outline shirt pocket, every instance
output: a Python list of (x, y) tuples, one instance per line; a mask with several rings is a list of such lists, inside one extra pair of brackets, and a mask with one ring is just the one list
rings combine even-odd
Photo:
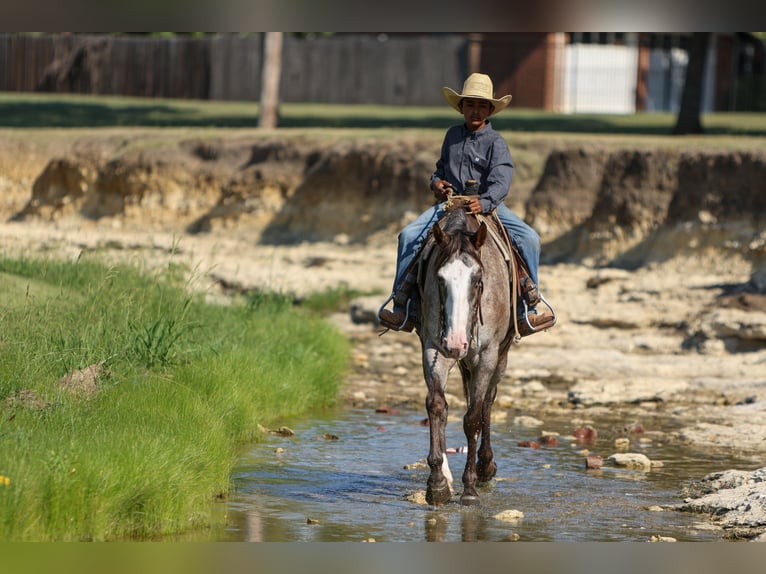
[(482, 171), (486, 171), (489, 165), (489, 159), (481, 155), (477, 154), (473, 154), (471, 157), (471, 162), (474, 167)]

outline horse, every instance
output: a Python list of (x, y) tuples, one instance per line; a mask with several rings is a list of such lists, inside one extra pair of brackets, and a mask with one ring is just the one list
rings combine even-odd
[(462, 477), (463, 489), (460, 501), (463, 505), (480, 505), (477, 484), (489, 482), (497, 472), (490, 439), (491, 412), (496, 396), (498, 383), (506, 368), (509, 349), (514, 339), (515, 322), (512, 309), (509, 265), (496, 241), (489, 236), (486, 220), (481, 221), (461, 208), (450, 211), (432, 228), (433, 246), (424, 264), (419, 287), (421, 317), (418, 332), (422, 350), (423, 373), (427, 389), (426, 405), (430, 432), (430, 447), (427, 459), (430, 473), (427, 483), (426, 501), (434, 507), (449, 502), (454, 491), (446, 454), (445, 433), (448, 411), (445, 393), (448, 376), (455, 363), (459, 366), (467, 407), (462, 423), (467, 441), (466, 462)]

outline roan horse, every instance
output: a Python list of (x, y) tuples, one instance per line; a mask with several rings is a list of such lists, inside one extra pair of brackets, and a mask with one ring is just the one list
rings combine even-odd
[(426, 501), (432, 505), (440, 505), (452, 500), (452, 478), (446, 458), (445, 430), (448, 412), (445, 390), (449, 373), (457, 362), (460, 370), (467, 406), (463, 426), (467, 442), (466, 463), (462, 477), (463, 491), (460, 500), (463, 505), (476, 505), (480, 503), (476, 485), (493, 479), (497, 469), (490, 441), (491, 410), (496, 396), (497, 385), (506, 367), (509, 348), (514, 338), (514, 329), (509, 268), (501, 250), (488, 233), (487, 223), (478, 221), (461, 208), (449, 212), (440, 223), (433, 226), (434, 246), (427, 258), (420, 284), (421, 320), (418, 332), (421, 343), (424, 376), (428, 391), (426, 405), (430, 427), (430, 447), (427, 460), (431, 472), (427, 482)]

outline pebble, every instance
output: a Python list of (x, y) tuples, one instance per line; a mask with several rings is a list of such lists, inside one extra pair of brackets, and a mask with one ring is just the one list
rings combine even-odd
[(536, 440), (540, 445), (552, 447), (558, 445), (558, 437), (551, 435), (543, 435)]
[(652, 467), (652, 462), (646, 455), (639, 453), (617, 453), (608, 457), (607, 461), (611, 463), (615, 466), (620, 467), (641, 470), (650, 470)]
[(518, 443), (517, 441), (517, 446), (524, 448), (529, 448), (538, 449), (540, 448), (540, 444), (535, 441), (519, 441)]
[(585, 465), (586, 469), (598, 469), (602, 468), (603, 464), (603, 458), (598, 455), (590, 455), (585, 457)]
[(493, 516), (495, 519), (506, 522), (517, 523), (521, 521), (524, 517), (524, 513), (522, 511), (511, 509), (505, 510), (498, 513)]
[(515, 426), (530, 427), (536, 427), (541, 426), (544, 424), (541, 420), (531, 416), (518, 416), (513, 419), (513, 423)]
[[(508, 409), (512, 408), (513, 404), (513, 398), (507, 395), (499, 395), (496, 400), (495, 405), (502, 409)], [(494, 418), (494, 412), (493, 415)]]
[(573, 436), (579, 441), (595, 441), (598, 437), (598, 433), (594, 427), (588, 426), (576, 428), (573, 432)]
[(419, 490), (412, 493), (407, 496), (407, 501), (420, 505), (427, 505), (426, 494), (425, 490)]
[(620, 437), (620, 438), (615, 439), (614, 444), (615, 448), (621, 449), (625, 449), (629, 448), (630, 444), (630, 440), (629, 439), (624, 437)]
[(648, 542), (677, 542), (677, 539), (673, 537), (665, 536), (654, 535), (649, 538)]

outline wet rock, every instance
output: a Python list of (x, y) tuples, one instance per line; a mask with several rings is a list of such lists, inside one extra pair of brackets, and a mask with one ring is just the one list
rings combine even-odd
[(629, 448), (630, 444), (630, 440), (627, 438), (623, 437), (619, 437), (615, 439), (614, 444), (615, 448), (620, 449), (625, 449)]
[(677, 509), (685, 511), (709, 514), (714, 523), (723, 528), (726, 537), (733, 539), (756, 539), (766, 534), (766, 466), (753, 471), (728, 470), (707, 475), (702, 480), (691, 483), (685, 487), (684, 492), (690, 495)]
[(502, 409), (507, 409), (512, 408), (513, 404), (513, 398), (507, 395), (501, 395), (496, 398), (495, 405)]
[(519, 441), (518, 443), (517, 441), (517, 446), (524, 448), (529, 448), (538, 449), (540, 448), (540, 444), (535, 441)]
[(649, 538), (648, 542), (677, 542), (677, 538), (666, 536), (654, 535)]
[(603, 458), (598, 455), (590, 455), (585, 457), (585, 465), (586, 469), (598, 469), (602, 468), (603, 464)]
[(292, 436), (295, 434), (293, 430), (286, 426), (282, 426), (277, 429), (270, 429), (262, 425), (258, 424), (257, 426), (259, 431), (263, 433), (288, 437)]
[(580, 442), (590, 442), (595, 441), (598, 437), (598, 433), (596, 429), (590, 426), (576, 428), (573, 432), (573, 436)]
[(553, 435), (543, 435), (536, 440), (542, 446), (555, 447), (558, 443), (558, 438)]
[(426, 498), (426, 490), (419, 490), (409, 494), (406, 498), (409, 502), (420, 505), (428, 505)]
[(625, 468), (649, 471), (652, 467), (652, 462), (646, 455), (639, 453), (617, 453), (608, 457), (606, 460), (615, 466)]
[(381, 405), (375, 409), (375, 412), (381, 414), (389, 414), (393, 415), (400, 414), (400, 410), (395, 408), (390, 407), (386, 405)]
[(514, 426), (531, 427), (538, 427), (544, 425), (543, 421), (534, 417), (530, 416), (518, 416), (513, 419)]
[(494, 515), (493, 518), (504, 522), (513, 523), (518, 523), (522, 521), (524, 517), (524, 513), (521, 511), (513, 509), (507, 509), (509, 510), (504, 510)]

